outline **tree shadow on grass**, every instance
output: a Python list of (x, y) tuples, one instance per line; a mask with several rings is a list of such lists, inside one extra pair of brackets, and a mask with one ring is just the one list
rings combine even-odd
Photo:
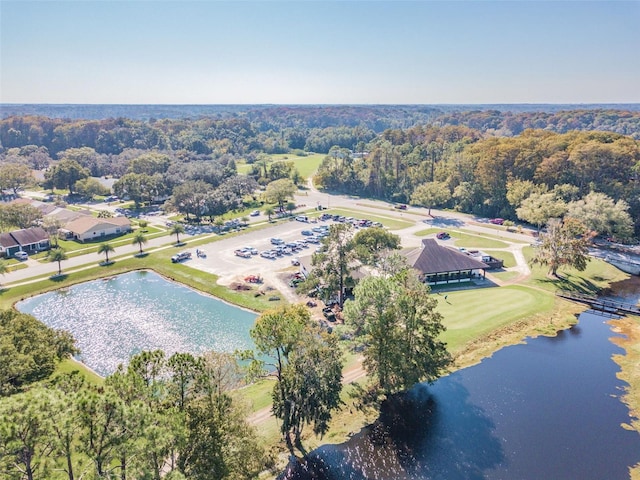
[(58, 274), (57, 273), (49, 277), (51, 281), (57, 282), (61, 282), (67, 279), (69, 275), (64, 273)]
[(143, 252), (141, 253), (136, 253), (134, 256), (134, 257), (139, 258), (144, 258), (148, 256), (150, 254), (147, 252)]
[(546, 278), (538, 280), (543, 284), (552, 285), (559, 290), (563, 290), (587, 294), (596, 294), (601, 290), (598, 286), (588, 279), (570, 274), (560, 274), (560, 277), (556, 278)]
[(434, 216), (433, 218), (425, 220), (424, 223), (429, 224), (436, 227), (445, 228), (461, 228), (466, 224), (462, 220), (455, 218), (444, 217), (440, 217)]
[(101, 267), (107, 267), (112, 265), (116, 263), (114, 260), (111, 260), (107, 262), (106, 261), (100, 262), (99, 265)]

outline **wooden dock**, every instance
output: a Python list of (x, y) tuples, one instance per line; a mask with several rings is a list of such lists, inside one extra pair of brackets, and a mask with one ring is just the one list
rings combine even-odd
[(603, 299), (597, 297), (592, 295), (588, 295), (577, 292), (565, 291), (560, 290), (556, 294), (557, 296), (579, 303), (587, 305), (593, 310), (599, 312), (617, 316), (632, 315), (640, 315), (640, 309), (637, 305), (621, 302)]

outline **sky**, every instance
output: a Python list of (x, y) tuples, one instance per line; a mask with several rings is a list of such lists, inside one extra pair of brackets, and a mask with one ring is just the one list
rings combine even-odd
[(640, 1), (490, 1), (309, 0), (213, 1), (125, 0), (65, 1), (0, 0), (0, 103), (225, 104), (475, 104), (498, 103), (640, 103)]

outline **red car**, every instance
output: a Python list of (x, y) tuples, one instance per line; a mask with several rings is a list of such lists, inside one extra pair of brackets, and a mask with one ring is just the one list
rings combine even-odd
[(407, 209), (407, 205), (405, 204), (398, 204), (397, 206), (396, 204), (394, 208), (402, 210), (406, 210)]
[(450, 238), (450, 235), (446, 232), (442, 231), (444, 232), (440, 232), (436, 235), (437, 239), (445, 240)]
[(489, 222), (496, 225), (501, 225), (504, 223), (504, 219), (500, 218), (492, 218), (494, 219), (490, 219)]

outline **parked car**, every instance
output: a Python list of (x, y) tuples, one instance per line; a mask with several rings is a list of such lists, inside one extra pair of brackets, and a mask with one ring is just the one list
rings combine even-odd
[(439, 232), (436, 236), (438, 239), (445, 240), (450, 238), (450, 236), (447, 232), (441, 231), (443, 232)]
[(490, 223), (497, 225), (503, 225), (503, 224), (505, 220), (501, 218), (492, 218), (494, 219), (490, 219), (489, 222)]
[(274, 237), (270, 239), (271, 244), (276, 245), (282, 245), (285, 243), (282, 239)]
[(22, 251), (19, 251), (14, 254), (14, 258), (15, 258), (21, 261), (24, 261), (28, 259), (28, 255), (26, 252)]
[(255, 210), (251, 212), (250, 215), (251, 216), (253, 217), (258, 216), (260, 215), (260, 211), (259, 210)]
[(173, 263), (177, 263), (191, 258), (192, 255), (191, 252), (184, 251), (186, 252), (181, 252), (171, 257), (172, 264)]

